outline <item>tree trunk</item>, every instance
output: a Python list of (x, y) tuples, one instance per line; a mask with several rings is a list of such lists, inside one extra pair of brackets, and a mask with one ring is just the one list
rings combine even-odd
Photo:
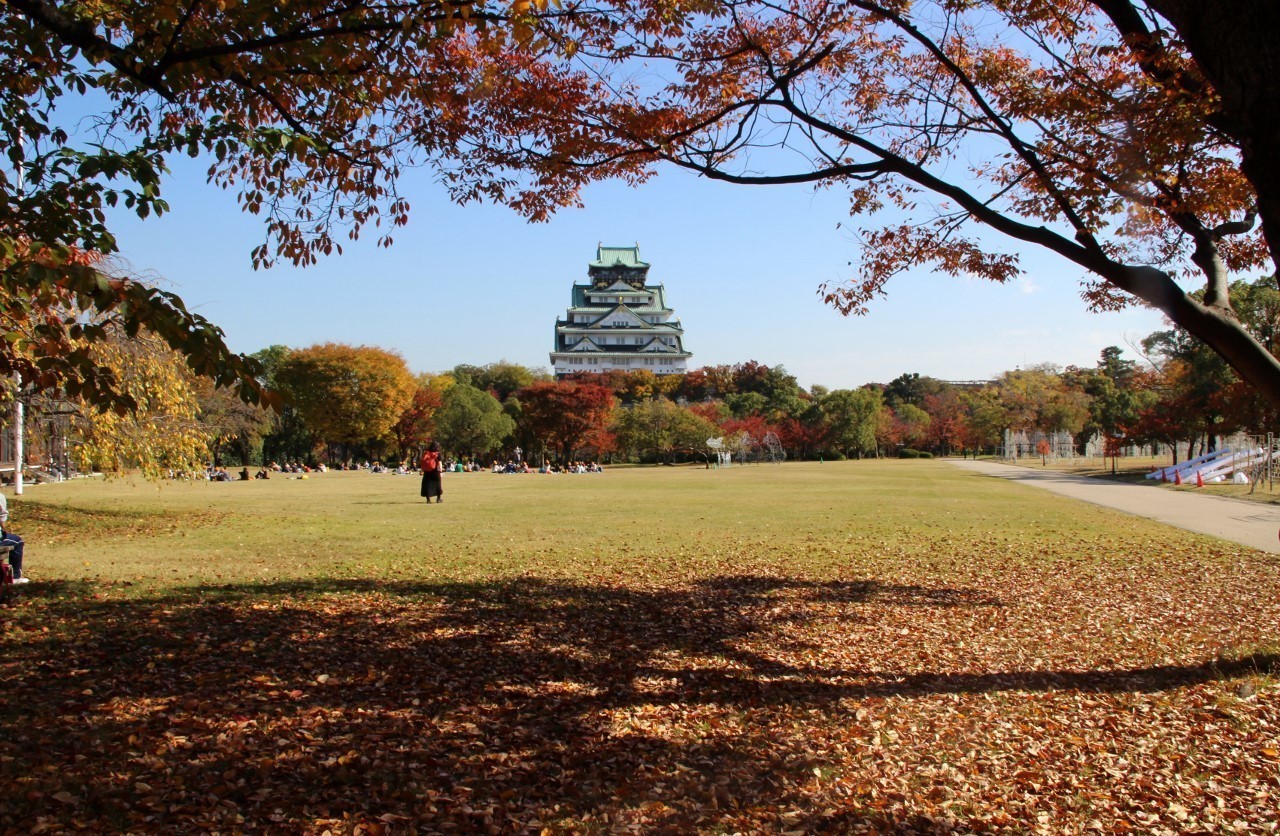
[(1239, 142), (1243, 170), (1258, 191), (1258, 213), (1273, 262), (1280, 268), (1280, 154), (1280, 94), (1276, 83), (1280, 78), (1280, 51), (1274, 47), (1280, 28), (1280, 4), (1273, 0), (1148, 0), (1148, 4), (1171, 22), (1220, 98), (1220, 116), (1214, 124)]
[(1176, 284), (1169, 274), (1152, 267), (1127, 267), (1105, 259), (1086, 258), (1076, 261), (1127, 292), (1147, 302), (1164, 313), (1175, 323), (1220, 355), (1244, 379), (1275, 407), (1280, 409), (1280, 361), (1243, 326), (1225, 299), (1219, 304), (1207, 305), (1195, 300)]

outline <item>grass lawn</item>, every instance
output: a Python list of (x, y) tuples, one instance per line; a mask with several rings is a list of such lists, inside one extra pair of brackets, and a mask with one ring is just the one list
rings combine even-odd
[(1046, 469), (1078, 475), (1112, 477), (1114, 469), (1116, 478), (1139, 478), (1156, 469), (1169, 466), (1173, 462), (1169, 456), (1146, 456), (1124, 457), (1116, 459), (1097, 457), (1089, 457), (1046, 459), (1036, 456), (1024, 456), (1015, 461), (997, 457), (993, 460), (1006, 464), (1012, 464), (1039, 469)]
[(738, 467), (614, 469), (602, 475), (446, 475), (444, 505), (424, 505), (415, 478), (353, 472), (245, 483), (163, 484), (88, 481), (36, 487), (10, 502), (15, 528), (28, 540), (27, 584), (0, 612), (0, 690), (7, 708), (0, 744), (0, 832), (638, 832), (1264, 831), (1280, 826), (1280, 565), (1276, 558), (927, 460)]

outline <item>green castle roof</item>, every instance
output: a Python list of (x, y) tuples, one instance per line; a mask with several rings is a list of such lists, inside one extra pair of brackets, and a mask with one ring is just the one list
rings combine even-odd
[[(571, 305), (571, 313), (578, 310), (602, 311), (606, 308), (611, 309), (615, 303), (587, 303), (587, 293), (610, 296), (627, 296), (630, 292), (601, 291), (592, 286), (575, 283), (572, 288)], [(643, 305), (628, 305), (632, 310), (648, 312), (668, 310), (665, 297), (665, 287), (660, 284), (645, 284), (643, 292), (652, 294), (654, 300), (651, 304)]]
[(648, 268), (650, 265), (640, 259), (638, 245), (630, 247), (609, 247), (598, 244), (596, 260), (590, 263), (588, 267), (597, 268), (607, 268), (617, 266), (621, 266), (633, 268)]

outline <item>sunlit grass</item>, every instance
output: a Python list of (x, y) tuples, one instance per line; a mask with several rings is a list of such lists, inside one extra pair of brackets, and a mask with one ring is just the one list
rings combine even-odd
[(312, 578), (488, 580), (530, 575), (581, 578), (761, 571), (824, 575), (900, 564), (962, 565), (967, 547), (1039, 543), (1039, 548), (1008, 548), (1008, 559), (1032, 561), (1067, 544), (1083, 553), (1113, 550), (1119, 536), (1135, 547), (1115, 554), (1140, 558), (1158, 544), (1195, 542), (1193, 535), (965, 472), (936, 461), (867, 461), (745, 466), (716, 470), (699, 467), (614, 469), (602, 474), (560, 475), (449, 474), (444, 504), (429, 506), (418, 497), (417, 478), (360, 472), (230, 483), (83, 480), (34, 488), (13, 502), (14, 522), (29, 542), (28, 573), (38, 579), (130, 581), (147, 587)]

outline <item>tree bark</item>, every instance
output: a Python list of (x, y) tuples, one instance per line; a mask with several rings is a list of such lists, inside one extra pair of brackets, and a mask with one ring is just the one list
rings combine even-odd
[(1220, 98), (1221, 117), (1215, 124), (1239, 143), (1243, 170), (1257, 190), (1259, 215), (1273, 262), (1280, 270), (1280, 154), (1275, 153), (1280, 146), (1280, 51), (1275, 44), (1280, 34), (1280, 3), (1275, 0), (1148, 0), (1149, 5), (1171, 22)]

